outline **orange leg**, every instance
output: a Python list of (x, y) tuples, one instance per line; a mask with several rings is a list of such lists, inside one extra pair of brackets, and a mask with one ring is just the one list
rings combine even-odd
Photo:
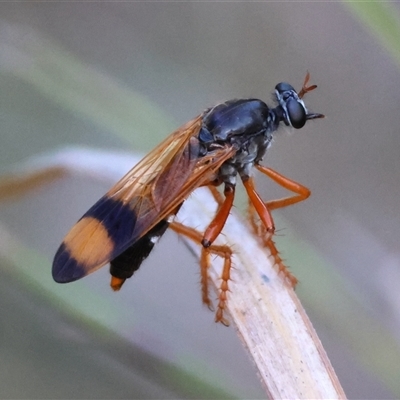
[(283, 275), (293, 288), (297, 285), (298, 281), (296, 277), (290, 272), (288, 268), (284, 263), (283, 261), (272, 237), (270, 237), (267, 242), (265, 242), (266, 248), (267, 246), (270, 251), (271, 255), (275, 261), (275, 265), (278, 269), (278, 273)]
[(215, 200), (218, 204), (219, 207), (221, 207), (224, 202), (224, 199), (222, 195), (218, 190), (217, 187), (221, 185), (223, 183), (221, 180), (217, 179), (211, 182), (208, 182), (202, 185), (201, 187), (208, 187)]
[(297, 283), (297, 279), (288, 269), (285, 265), (275, 244), (273, 240), (273, 236), (270, 234), (266, 234), (266, 229), (264, 225), (259, 223), (256, 218), (256, 212), (253, 204), (249, 201), (248, 213), (249, 221), (252, 228), (254, 232), (262, 241), (263, 245), (269, 249), (270, 253), (274, 260), (274, 263), (278, 270), (278, 273), (282, 273), (283, 275), (288, 281), (292, 287), (295, 287)]
[(258, 214), (257, 214), (252, 202), (251, 202), (249, 198), (247, 213), (249, 214), (247, 216), (253, 231), (258, 237), (264, 237), (266, 234), (266, 230), (263, 224), (258, 223)]
[(219, 207), (221, 207), (224, 202), (224, 198), (223, 197), (216, 187), (217, 186), (212, 185), (208, 185), (208, 187), (212, 194), (215, 200), (218, 204)]
[(204, 234), (203, 238), (201, 242), (204, 247), (208, 247), (211, 245), (221, 232), (229, 215), (231, 209), (233, 204), (235, 191), (235, 187), (229, 184), (225, 184), (224, 192), (225, 198), (222, 204), (219, 208), (216, 215), (207, 228)]
[[(215, 318), (215, 322), (220, 322), (226, 326), (229, 326), (229, 322), (224, 316), (224, 311), (226, 307), (227, 297), (227, 293), (229, 290), (228, 282), (230, 278), (230, 272), (232, 263), (231, 259), (232, 255), (232, 251), (229, 246), (211, 245), (206, 248), (202, 245), (200, 263), (201, 275), (201, 281), (202, 301), (209, 309), (213, 310), (213, 306), (209, 296), (209, 275), (208, 271), (210, 264), (210, 254), (214, 254), (224, 258), (224, 264), (221, 276), (221, 282), (219, 290), (219, 299)], [(203, 235), (195, 229), (174, 221), (170, 223), (170, 228), (174, 230), (177, 233), (187, 237), (196, 243), (202, 244), (203, 239)]]
[(297, 194), (296, 195), (283, 198), (276, 200), (272, 200), (265, 203), (266, 207), (271, 210), (288, 206), (305, 200), (309, 197), (311, 193), (309, 189), (302, 185), (280, 174), (274, 170), (270, 168), (256, 164), (256, 168), (261, 172), (269, 177), (281, 186)]
[[(298, 183), (280, 174), (272, 169), (256, 164), (256, 168), (261, 172), (265, 174), (281, 186), (295, 193), (295, 195), (263, 203), (255, 190), (253, 178), (250, 178), (244, 182), (245, 187), (250, 199), (248, 212), (250, 223), (255, 233), (261, 237), (265, 246), (268, 247), (273, 257), (278, 268), (279, 273), (283, 274), (293, 287), (297, 284), (297, 280), (293, 274), (291, 274), (283, 262), (272, 238), (274, 231), (274, 223), (270, 211), (274, 209), (285, 207), (307, 199), (310, 195), (309, 189)], [(261, 225), (256, 223), (256, 212), (262, 221)]]
[[(273, 234), (275, 229), (273, 219), (269, 209), (267, 205), (263, 201), (255, 189), (254, 182), (253, 178), (249, 178), (243, 181), (243, 183), (245, 188), (251, 204), (259, 216), (262, 222), (268, 233)], [(254, 216), (254, 213), (250, 212), (250, 216)]]

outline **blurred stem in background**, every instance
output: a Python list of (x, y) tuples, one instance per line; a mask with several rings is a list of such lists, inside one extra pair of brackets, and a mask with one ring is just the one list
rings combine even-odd
[(368, 2), (346, 1), (346, 0), (342, 2), (346, 7), (360, 22), (364, 24), (366, 28), (380, 43), (391, 55), (400, 68), (400, 14), (397, 6), (396, 8), (393, 2), (372, 1)]

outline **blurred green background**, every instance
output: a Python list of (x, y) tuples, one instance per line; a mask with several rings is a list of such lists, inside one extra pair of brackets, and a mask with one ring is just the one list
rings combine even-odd
[[(290, 135), (282, 128), (264, 163), (311, 188), (313, 194), (307, 201), (276, 213), (278, 247), (300, 281), (297, 291), (310, 316), (349, 398), (400, 398), (400, 297), (399, 200), (400, 196), (398, 110), (400, 102), (399, 3), (281, 2), (152, 2), (0, 3), (0, 167), (3, 174), (17, 167), (29, 157), (70, 145), (145, 153), (169, 133), (207, 107), (229, 98), (256, 97), (271, 103), (274, 84), (286, 80), (299, 90), (308, 69), (313, 83), (320, 87), (305, 98), (311, 111), (325, 113), (327, 119), (307, 124), (306, 128)], [(214, 324), (213, 315), (200, 304), (198, 263), (175, 234), (168, 233), (133, 279), (117, 294), (110, 292), (107, 268), (76, 283), (64, 286), (51, 282), (51, 259), (67, 230), (111, 184), (77, 175), (21, 199), (0, 204), (0, 297), (0, 398), (265, 398), (254, 368), (233, 329)], [(279, 197), (283, 192), (261, 176), (257, 184), (264, 199)]]

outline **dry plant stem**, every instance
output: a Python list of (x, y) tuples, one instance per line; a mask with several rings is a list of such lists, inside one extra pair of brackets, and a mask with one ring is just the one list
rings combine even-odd
[[(268, 256), (267, 251), (240, 218), (231, 213), (222, 233), (214, 243), (220, 245), (230, 245), (233, 251), (233, 264), (226, 308), (230, 315), (231, 319), (256, 366), (269, 398), (308, 399), (326, 399), (345, 398), (345, 394), (316, 333), (293, 289), (282, 278)], [(185, 204), (178, 215), (178, 220), (186, 225), (194, 226), (200, 231), (212, 219), (216, 208), (211, 206), (213, 197), (206, 189), (200, 189)], [(213, 258), (209, 273), (213, 285), (217, 288), (221, 286), (222, 264), (221, 259)], [(191, 247), (200, 254), (201, 250), (198, 245), (188, 242)]]
[[(345, 398), (345, 394), (316, 333), (293, 289), (281, 277), (272, 263), (265, 248), (261, 246), (259, 240), (233, 212), (229, 217), (221, 235), (217, 239), (214, 244), (217, 249), (226, 245), (233, 250), (231, 278), (227, 295), (227, 302), (222, 305), (228, 312), (232, 322), (255, 364), (260, 378), (265, 386), (269, 398), (306, 399), (326, 399)], [(5, 199), (9, 195), (22, 195), (38, 186), (42, 186), (65, 175), (76, 172), (76, 159), (73, 154), (61, 155), (48, 160), (48, 165), (30, 172), (18, 174), (16, 185), (9, 179), (0, 183), (0, 191)], [(196, 191), (180, 210), (177, 220), (200, 231), (209, 224), (215, 214), (215, 199), (205, 187)], [(212, 283), (216, 289), (221, 286), (223, 258), (214, 256), (208, 272)], [(200, 246), (187, 239), (188, 244), (200, 255), (202, 251)], [(87, 165), (87, 175), (93, 176), (94, 165)], [(85, 174), (85, 164), (80, 166), (79, 175)], [(208, 291), (208, 287), (203, 287), (203, 291)]]

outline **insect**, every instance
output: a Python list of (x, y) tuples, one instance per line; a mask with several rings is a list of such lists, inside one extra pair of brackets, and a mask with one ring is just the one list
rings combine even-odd
[[(111, 288), (118, 291), (126, 279), (131, 277), (151, 251), (168, 227), (200, 244), (202, 248), (200, 260), (202, 300), (210, 308), (208, 269), (211, 253), (224, 258), (215, 321), (230, 324), (224, 316), (230, 275), (232, 251), (230, 247), (212, 244), (223, 228), (233, 204), (237, 175), (241, 178), (249, 198), (250, 220), (254, 229), (260, 234), (273, 255), (278, 253), (271, 239), (275, 229), (270, 210), (294, 204), (306, 199), (311, 194), (307, 188), (260, 164), (273, 139), (273, 135), (282, 122), (287, 126), (300, 130), (308, 120), (323, 118), (323, 114), (309, 113), (302, 98), (305, 94), (315, 89), (317, 85), (307, 86), (310, 77), (307, 72), (302, 89), (297, 93), (289, 83), (278, 83), (275, 88), (276, 106), (270, 109), (263, 101), (256, 99), (239, 99), (227, 101), (210, 108), (175, 131), (139, 162), (112, 188), (86, 212), (65, 237), (54, 258), (52, 273), (55, 282), (64, 283), (76, 281), (110, 262)], [(215, 216), (203, 233), (173, 220), (186, 198), (198, 187), (209, 186), (219, 205)], [(277, 200), (263, 202), (255, 188), (252, 172), (254, 167), (282, 186), (296, 194)], [(278, 259), (279, 268), (294, 287), (297, 281)], [(223, 197), (215, 188), (223, 184)]]

